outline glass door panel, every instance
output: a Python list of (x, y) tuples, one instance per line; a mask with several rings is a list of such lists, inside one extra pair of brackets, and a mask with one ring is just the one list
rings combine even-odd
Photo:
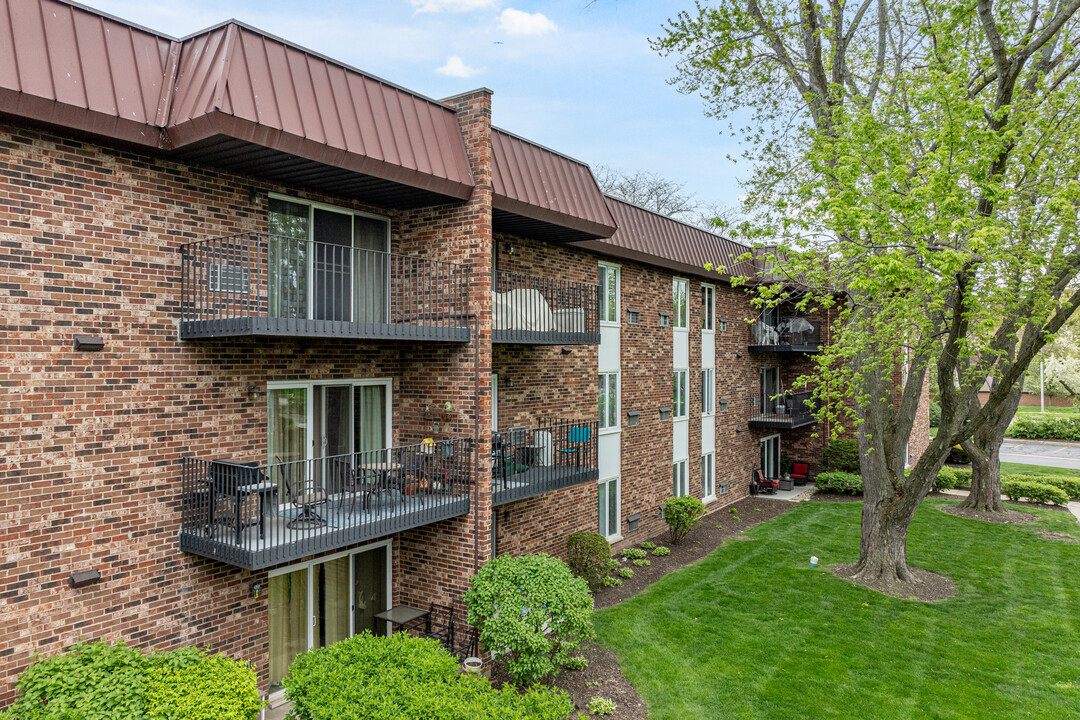
[(350, 619), (349, 615), (350, 601), (350, 578), (349, 557), (342, 557), (315, 565), (312, 569), (314, 580), (314, 613), (312, 645), (313, 650), (350, 637)]
[[(354, 387), (354, 403), (356, 410), (353, 420), (354, 425), (355, 452), (366, 452), (382, 450), (387, 447), (386, 416), (386, 385), (363, 385)], [(380, 462), (383, 458), (373, 458), (362, 462)]]
[(351, 455), (353, 451), (352, 432), (353, 427), (352, 386), (348, 385), (323, 386), (322, 404), (323, 408), (322, 427), (322, 444), (323, 471), (326, 475), (323, 485), (330, 494), (340, 492), (344, 489), (345, 475), (352, 463)]
[(278, 688), (292, 661), (301, 653), (308, 649), (309, 612), (307, 607), (308, 591), (308, 569), (304, 568), (290, 573), (274, 576), (269, 579), (269, 649), (270, 653), (269, 674), (271, 688)]
[(387, 595), (386, 558), (387, 548), (384, 546), (353, 555), (354, 569), (354, 633), (359, 634), (366, 630), (376, 635), (386, 634), (385, 624), (375, 620), (374, 615), (389, 608)]
[(279, 483), (279, 500), (289, 503), (292, 491), (298, 492), (306, 481), (308, 438), (308, 388), (291, 388), (269, 389), (268, 396), (269, 431), (268, 436), (268, 462), (276, 465), (273, 480)]
[(309, 256), (309, 206), (271, 198), (269, 202), (268, 227), (268, 300), (270, 317), (307, 319), (308, 272)]
[(353, 222), (357, 274), (357, 318), (359, 322), (376, 323), (388, 323), (388, 306), (389, 260), (387, 244), (388, 228), (385, 220), (354, 215)]
[(315, 208), (313, 212), (314, 268), (314, 296), (315, 318), (321, 320), (348, 321), (352, 320), (352, 215)]

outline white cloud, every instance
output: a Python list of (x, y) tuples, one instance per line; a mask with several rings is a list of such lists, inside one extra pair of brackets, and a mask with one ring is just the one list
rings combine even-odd
[(481, 69), (469, 67), (460, 56), (455, 55), (451, 55), (448, 59), (445, 65), (436, 69), (436, 72), (450, 77), (467, 78), (479, 73)]
[(533, 13), (507, 8), (500, 14), (499, 28), (510, 35), (540, 35), (557, 30), (556, 24), (540, 12)]
[(468, 12), (482, 9), (493, 8), (497, 5), (498, 0), (410, 0), (411, 5), (415, 8), (417, 13), (460, 12)]

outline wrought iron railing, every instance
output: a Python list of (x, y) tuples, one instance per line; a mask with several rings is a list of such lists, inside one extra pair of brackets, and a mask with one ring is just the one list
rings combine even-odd
[(496, 271), (494, 279), (493, 312), (494, 330), (493, 338), (495, 342), (541, 344), (599, 344), (599, 330), (600, 288), (598, 284), (576, 282), (504, 271)]
[(779, 349), (811, 349), (821, 347), (821, 321), (800, 317), (792, 316), (790, 317), (781, 317), (776, 324), (772, 324), (763, 318), (759, 319), (751, 325), (752, 345), (762, 347), (773, 347)]
[(447, 262), (260, 233), (246, 233), (182, 245), (181, 306), (180, 336), (186, 339), (243, 335), (422, 339), (468, 341), (469, 266)]
[(493, 505), (499, 505), (598, 479), (597, 442), (598, 421), (553, 420), (542, 423), (534, 428), (516, 427), (492, 434), (492, 481)]
[(816, 421), (814, 416), (815, 406), (812, 396), (812, 392), (806, 391), (767, 400), (763, 412), (750, 418), (751, 425), (776, 428), (795, 427), (811, 424)]
[(184, 457), (181, 462), (181, 550), (251, 569), (261, 568), (465, 514), (469, 512), (473, 442), (470, 437), (306, 460), (282, 461), (266, 464)]

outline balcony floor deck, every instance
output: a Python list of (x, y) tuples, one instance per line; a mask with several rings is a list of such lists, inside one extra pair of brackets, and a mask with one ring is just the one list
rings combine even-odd
[(187, 340), (251, 336), (363, 339), (418, 340), (466, 343), (471, 339), (469, 326), (431, 325), (400, 323), (352, 322), (327, 320), (278, 318), (251, 316), (213, 320), (183, 321), (180, 327), (180, 338)]
[(195, 529), (182, 530), (180, 536), (180, 550), (251, 570), (264, 568), (299, 559), (311, 555), (330, 551), (412, 528), (467, 514), (470, 508), (469, 498), (459, 495), (425, 494), (422, 503), (418, 495), (402, 497), (394, 491), (374, 499), (366, 510), (359, 496), (352, 507), (349, 499), (331, 498), (329, 502), (317, 506), (315, 510), (326, 522), (324, 526), (305, 522), (292, 529), (287, 526), (298, 514), (298, 509), (285, 506), (274, 507), (265, 521), (264, 538), (260, 538), (259, 523), (244, 526), (238, 542), (231, 516), (212, 524), (212, 537)]
[(597, 480), (599, 475), (597, 468), (554, 465), (531, 467), (524, 471), (503, 477), (497, 475), (493, 481), (493, 507), (525, 499), (549, 492)]

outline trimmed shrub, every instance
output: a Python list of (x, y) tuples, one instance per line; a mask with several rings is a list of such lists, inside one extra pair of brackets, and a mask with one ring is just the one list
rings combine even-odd
[(820, 490), (855, 495), (863, 493), (862, 476), (852, 473), (832, 471), (820, 473), (815, 477), (816, 488)]
[(860, 473), (858, 442), (853, 439), (835, 439), (830, 440), (823, 452), (823, 464), (826, 470), (850, 473)]
[(505, 656), (507, 671), (516, 683), (530, 685), (558, 672), (558, 668), (581, 643), (596, 636), (592, 626), (593, 600), (585, 580), (574, 576), (564, 562), (543, 552), (519, 557), (499, 556), (489, 561), (472, 577), (470, 589), (462, 596), (468, 607), (468, 623), (479, 630), (482, 649)]
[(1003, 475), (1001, 478), (1002, 482), (1009, 480), (1017, 480), (1022, 481), (1035, 482), (1061, 489), (1072, 499), (1080, 498), (1080, 477), (1026, 474), (1018, 473), (1019, 474)]
[(572, 573), (576, 576), (584, 579), (591, 589), (595, 589), (601, 586), (604, 578), (611, 572), (608, 563), (611, 559), (611, 548), (609, 542), (597, 532), (586, 532), (572, 533), (567, 540), (567, 554), (568, 564)]
[(970, 465), (971, 461), (970, 457), (964, 449), (959, 445), (955, 445), (950, 450), (946, 460), (947, 463), (959, 465)]
[(536, 685), (521, 693), (509, 683), (498, 691), (482, 676), (459, 673), (457, 660), (434, 640), (399, 633), (391, 637), (375, 637), (366, 631), (360, 635), (297, 656), (283, 682), (286, 696), (294, 703), (291, 717), (301, 720), (332, 718), (336, 720), (488, 720), (565, 720), (572, 712), (572, 701), (562, 691)]
[(929, 425), (932, 427), (936, 427), (940, 425), (941, 415), (941, 403), (935, 400), (930, 402), (929, 407)]
[(968, 488), (971, 486), (972, 476), (972, 468), (951, 468), (956, 479), (956, 488)]
[(653, 556), (658, 556), (656, 557), (665, 556), (669, 556), (671, 552), (669, 548), (662, 546), (657, 546), (652, 552)]
[(948, 466), (943, 466), (939, 471), (934, 486), (936, 490), (956, 489), (958, 480), (955, 469)]
[(1052, 439), (1080, 441), (1080, 417), (1052, 417), (1042, 418), (1016, 417), (1005, 432), (1005, 437), (1024, 439)]
[(626, 548), (620, 552), (625, 559), (638, 559), (645, 558), (647, 555), (646, 551), (642, 549), (634, 547)]
[(208, 656), (198, 648), (182, 648), (175, 651), (144, 654), (121, 643), (94, 642), (77, 644), (68, 651), (38, 660), (24, 671), (17, 683), (18, 694), (6, 717), (12, 720), (250, 720), (257, 718), (263, 705), (255, 673), (247, 664), (222, 656)]
[(618, 575), (622, 578), (627, 579), (634, 577), (634, 570), (628, 567), (621, 567), (618, 571)]
[(1022, 498), (1027, 498), (1033, 502), (1041, 504), (1053, 503), (1059, 505), (1067, 505), (1069, 498), (1067, 493), (1059, 488), (1037, 482), (1022, 480), (1002, 480), (1002, 492), (1012, 500), (1016, 501)]
[(674, 545), (679, 545), (692, 528), (698, 524), (706, 512), (705, 504), (696, 497), (685, 496), (683, 497), (668, 497), (664, 503), (664, 518), (669, 528), (669, 541)]

